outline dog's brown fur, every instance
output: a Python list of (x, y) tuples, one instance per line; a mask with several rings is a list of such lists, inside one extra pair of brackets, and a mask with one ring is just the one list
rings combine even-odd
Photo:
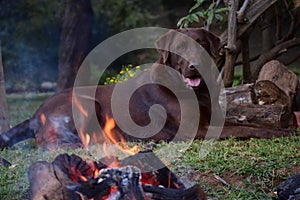
[[(72, 101), (73, 89), (67, 89), (50, 97), (45, 101), (31, 118), (23, 122), (0, 136), (0, 147), (9, 147), (22, 140), (34, 137), (37, 143), (40, 147), (48, 148), (70, 146), (81, 146), (82, 143), (75, 127), (72, 110)], [(148, 113), (150, 107), (154, 104), (160, 104), (166, 109), (167, 119), (163, 129), (153, 136), (143, 139), (157, 141), (161, 140), (170, 141), (175, 135), (178, 129), (180, 122), (180, 107), (175, 95), (168, 89), (162, 86), (153, 84), (149, 84), (138, 89), (131, 98), (129, 108), (132, 119), (137, 125), (144, 126), (151, 122)], [(140, 83), (149, 77), (166, 79), (168, 81), (174, 81), (174, 85), (178, 79), (172, 77), (168, 77), (168, 73), (159, 64), (170, 66), (179, 72), (186, 78), (202, 78), (193, 65), (200, 65), (199, 60), (193, 51), (193, 47), (187, 47), (183, 51), (188, 58), (184, 59), (180, 56), (170, 52), (159, 49), (160, 57), (156, 64), (149, 71), (143, 72), (128, 82), (121, 83), (125, 85)], [(210, 95), (206, 84), (202, 80), (199, 86), (193, 88), (197, 97), (200, 110), (200, 115), (199, 126), (196, 138), (204, 138), (209, 124), (212, 112), (211, 108), (212, 104), (211, 98), (217, 98)], [(111, 107), (111, 101), (112, 95), (115, 85), (106, 85), (96, 87), (95, 101), (92, 102), (95, 107), (98, 122), (103, 127), (107, 120), (107, 117), (113, 118)], [(235, 124), (234, 126), (225, 126), (220, 137), (223, 138), (230, 136), (234, 136), (242, 138), (256, 137), (261, 138), (269, 138), (273, 136), (280, 136), (288, 133), (280, 130), (263, 129), (254, 127), (240, 126)], [(203, 29), (180, 29), (178, 31), (190, 37), (202, 45), (207, 52), (214, 58), (218, 52), (219, 38)], [(178, 38), (170, 38), (170, 32), (162, 36), (156, 45), (175, 45), (181, 42)], [(135, 140), (140, 139), (128, 135), (116, 126), (113, 131), (121, 134), (126, 140)], [(91, 119), (84, 117), (80, 120), (83, 127), (87, 126)], [(79, 100), (88, 101), (92, 101), (92, 98), (87, 98), (83, 96), (78, 96)], [(95, 88), (86, 87), (77, 89), (85, 91)], [(101, 141), (101, 133), (97, 139)], [(92, 132), (97, 130), (87, 130)]]

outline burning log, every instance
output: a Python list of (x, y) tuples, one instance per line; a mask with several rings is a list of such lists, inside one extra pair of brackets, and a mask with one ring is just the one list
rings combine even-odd
[(300, 175), (298, 174), (290, 176), (286, 181), (285, 181), (280, 184), (277, 188), (277, 193), (279, 200), (299, 200), (300, 198)]
[[(134, 199), (138, 200), (151, 199), (192, 199), (206, 199), (205, 192), (197, 185), (187, 189), (178, 179), (172, 171), (164, 165), (160, 169), (155, 168), (163, 164), (153, 153), (149, 152), (141, 152), (126, 158), (118, 162), (116, 167), (116, 158), (113, 159), (115, 163), (108, 163), (109, 158), (104, 159), (106, 162), (85, 161), (75, 155), (60, 154), (52, 163), (42, 162), (36, 162), (30, 167), (28, 173), (30, 184), (30, 193), (31, 199), (71, 199), (128, 200)], [(150, 163), (155, 164), (153, 167)], [(114, 167), (109, 166), (113, 164)]]

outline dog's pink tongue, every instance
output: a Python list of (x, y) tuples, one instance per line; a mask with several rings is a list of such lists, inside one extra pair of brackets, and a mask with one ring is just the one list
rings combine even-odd
[(186, 78), (187, 84), (192, 87), (196, 87), (200, 85), (201, 81), (201, 78)]

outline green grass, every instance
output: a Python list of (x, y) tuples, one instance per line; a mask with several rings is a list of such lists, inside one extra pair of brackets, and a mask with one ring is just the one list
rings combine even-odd
[[(218, 141), (211, 147), (211, 151), (204, 157), (199, 154), (203, 149), (203, 141), (195, 141), (185, 150), (187, 143), (160, 143), (154, 150), (170, 167), (173, 171), (181, 177), (186, 178), (190, 181), (200, 184), (208, 195), (210, 199), (271, 199), (275, 197), (274, 190), (278, 184), (284, 180), (290, 175), (300, 171), (300, 137), (297, 136), (283, 138), (239, 140), (232, 138), (222, 141)], [(27, 178), (27, 171), (29, 166), (36, 161), (43, 160), (51, 162), (56, 156), (63, 152), (74, 153), (83, 157), (95, 159), (100, 152), (95, 152), (92, 156), (82, 149), (68, 150), (44, 151), (36, 148), (33, 142), (26, 142), (9, 149), (0, 150), (0, 156), (10, 161), (13, 165), (9, 167), (0, 166), (0, 199), (27, 199), (29, 184)], [(42, 96), (20, 97), (10, 96), (8, 100), (10, 113), (12, 124), (19, 122), (30, 116), (48, 95), (40, 95)], [(230, 186), (226, 186), (216, 179), (216, 175), (222, 178), (230, 184)]]

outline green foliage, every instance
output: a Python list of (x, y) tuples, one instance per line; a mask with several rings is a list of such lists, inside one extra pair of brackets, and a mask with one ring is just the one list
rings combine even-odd
[(133, 65), (131, 64), (127, 65), (123, 65), (121, 69), (117, 75), (113, 76), (108, 76), (106, 77), (104, 82), (102, 83), (105, 85), (110, 84), (114, 84), (120, 82), (125, 81), (133, 77), (140, 72), (141, 72), (141, 67), (139, 66), (133, 67)]
[[(125, 30), (138, 27), (145, 26), (153, 25), (154, 12), (158, 12), (159, 8), (154, 9), (154, 6), (158, 7), (156, 6), (160, 4), (155, 5), (150, 3), (137, 0), (119, 0), (103, 1), (99, 1), (93, 0), (93, 8), (95, 12), (96, 18), (100, 18), (100, 20), (106, 21), (110, 29), (114, 32), (120, 32), (121, 30)], [(156, 0), (153, 1), (158, 3), (158, 1)]]
[(184, 27), (188, 27), (191, 23), (195, 22), (199, 23), (202, 20), (206, 26), (210, 26), (215, 18), (218, 21), (223, 21), (223, 16), (222, 14), (227, 11), (226, 7), (217, 8), (216, 1), (214, 0), (210, 3), (208, 7), (204, 5), (209, 1), (205, 0), (196, 0), (196, 2), (194, 6), (189, 10), (189, 14), (187, 16), (183, 17), (178, 21), (177, 26), (181, 28)]

